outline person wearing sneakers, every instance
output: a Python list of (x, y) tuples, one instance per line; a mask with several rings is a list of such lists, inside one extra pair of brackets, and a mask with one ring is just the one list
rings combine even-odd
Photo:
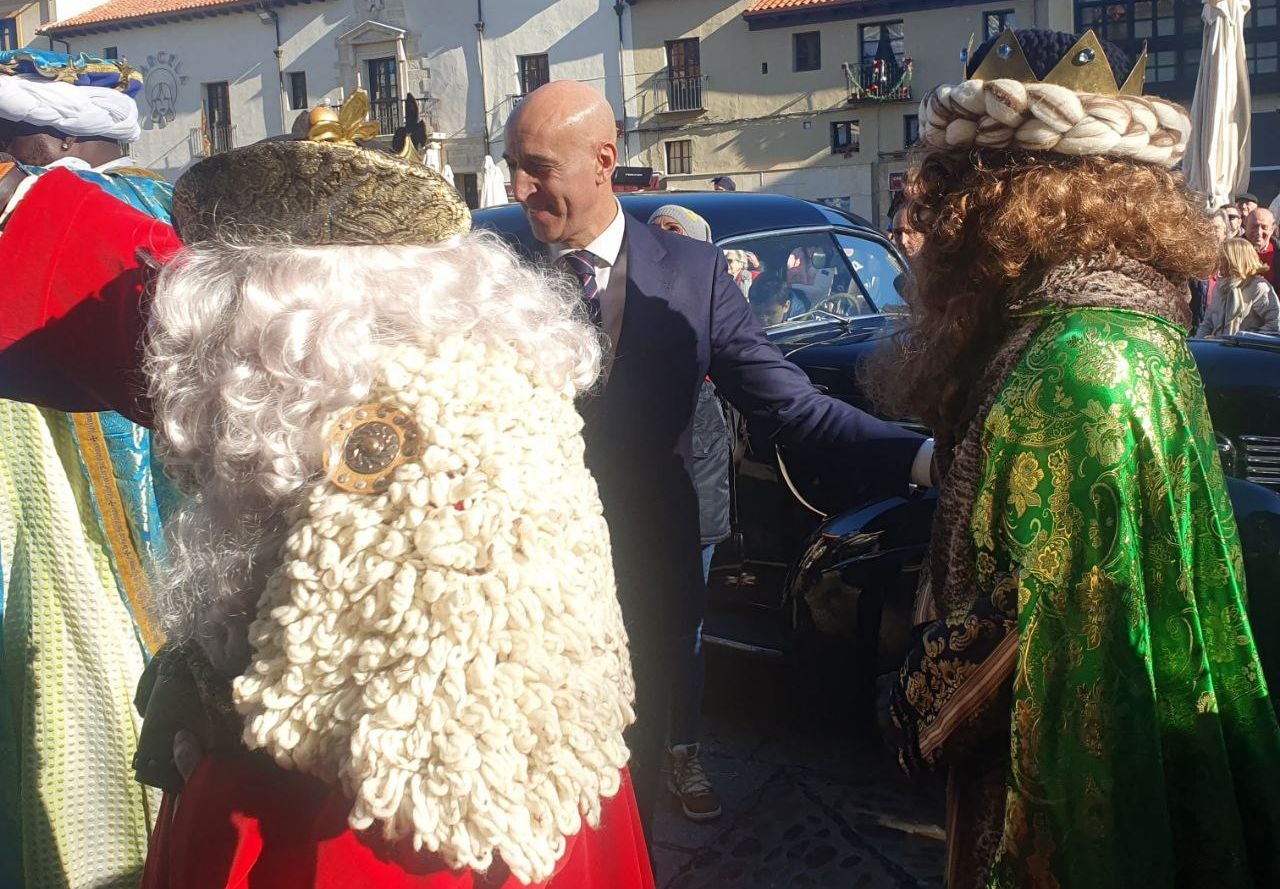
[[(667, 789), (679, 800), (684, 816), (695, 822), (711, 821), (721, 817), (721, 804), (700, 761), (699, 727), (705, 676), (702, 646), (703, 614), (699, 614), (695, 633), (681, 646), (681, 659), (676, 665), (668, 716)], [(699, 389), (693, 422), (693, 454), (692, 475), (698, 499), (704, 583), (708, 578), (716, 544), (729, 537), (729, 473), (731, 469), (731, 445), (723, 408), (714, 385), (707, 378)], [(709, 225), (701, 216), (677, 205), (663, 205), (648, 218), (649, 225), (709, 243), (713, 242)]]

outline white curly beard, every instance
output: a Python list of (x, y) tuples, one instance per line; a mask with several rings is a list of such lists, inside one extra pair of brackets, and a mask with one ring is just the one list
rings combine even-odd
[(539, 380), (535, 364), (505, 347), (452, 336), (432, 355), (404, 349), (389, 356), (384, 386), (373, 397), (413, 414), (421, 434), (422, 457), (399, 467), (385, 494), (348, 494), (322, 481), (304, 504), (284, 546), (283, 563), (268, 583), (250, 634), (255, 659), (233, 688), (249, 748), (268, 751), (280, 765), (341, 785), (353, 801), (348, 824), (359, 831), (379, 822), (389, 840), (412, 836), (415, 847), (439, 854), (450, 867), (487, 870), (497, 853), (517, 879), (527, 883), (548, 879), (566, 849), (566, 838), (600, 822), (601, 799), (616, 795), (628, 753), (621, 733), (634, 719), (634, 687), (612, 568), (608, 533), (595, 483), (584, 466), (581, 427), (571, 388), (556, 389)]

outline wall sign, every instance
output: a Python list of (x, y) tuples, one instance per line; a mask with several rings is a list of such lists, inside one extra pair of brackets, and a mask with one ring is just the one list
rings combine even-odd
[(164, 51), (160, 51), (155, 54), (147, 57), (146, 63), (139, 67), (144, 79), (144, 93), (150, 112), (149, 118), (159, 128), (163, 128), (175, 120), (178, 108), (178, 102), (182, 87), (187, 82), (187, 76), (182, 73), (182, 63), (174, 54)]

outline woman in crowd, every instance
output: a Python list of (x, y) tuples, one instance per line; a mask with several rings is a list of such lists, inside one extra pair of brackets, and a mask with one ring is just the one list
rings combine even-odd
[(755, 277), (751, 270), (751, 257), (748, 251), (736, 249), (724, 250), (730, 276), (742, 291), (744, 296), (749, 298), (750, 289)]
[(1218, 274), (1204, 319), (1195, 334), (1201, 337), (1221, 337), (1243, 332), (1280, 333), (1280, 302), (1274, 289), (1263, 276), (1266, 268), (1253, 245), (1243, 238), (1231, 238), (1222, 244)]

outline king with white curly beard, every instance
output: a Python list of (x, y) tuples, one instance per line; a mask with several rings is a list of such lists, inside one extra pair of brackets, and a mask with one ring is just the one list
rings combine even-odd
[[(623, 732), (634, 720), (634, 686), (601, 501), (588, 469), (575, 400), (594, 384), (601, 360), (598, 336), (558, 278), (522, 265), (490, 236), (469, 234), (433, 246), (245, 247), (213, 242), (187, 250), (165, 271), (154, 301), (149, 353), (152, 393), (168, 471), (194, 495), (173, 525), (169, 565), (156, 591), (171, 641), (197, 678), (213, 670), (200, 691), (222, 732), (185, 783), (165, 841), (195, 837), (247, 816), (261, 820), (260, 870), (298, 875), (287, 889), (337, 885), (323, 880), (396, 862), (384, 887), (407, 886), (408, 875), (452, 871), (460, 887), (481, 873), (494, 885), (652, 887), (630, 781)], [(188, 887), (244, 850), (201, 846), (198, 854), (169, 852), (161, 887)], [(297, 861), (322, 862), (314, 878)]]
[[(471, 233), (469, 211), (455, 188), (423, 164), (360, 145), (380, 132), (359, 89), (338, 109), (314, 108), (306, 138), (270, 140), (222, 152), (190, 167), (175, 185), (172, 229), (61, 170), (32, 184), (0, 237), (9, 267), (33, 272), (0, 320), (5, 393), (67, 410), (114, 409), (153, 427), (166, 473), (184, 495), (164, 524), (169, 553), (151, 576), (145, 602), (166, 638), (147, 667), (133, 700), (145, 716), (131, 764), (140, 783), (164, 789), (140, 889), (521, 889), (655, 889), (622, 732), (635, 721), (635, 690), (602, 502), (587, 465), (576, 399), (595, 397), (603, 340), (570, 280), (524, 264), (493, 234)], [(8, 350), (68, 314), (85, 319), (96, 344), (87, 350), (75, 333), (41, 339), (49, 348)], [(62, 262), (63, 247), (91, 228), (94, 242)], [(0, 185), (14, 190), (28, 175), (16, 166)]]
[(439, 853), (451, 867), (487, 870), (496, 852), (521, 881), (545, 880), (565, 851), (565, 838), (600, 822), (600, 798), (614, 796), (628, 755), (621, 732), (633, 719), (633, 689), (604, 519), (594, 483), (583, 464), (583, 447), (572, 387), (553, 387), (512, 347), (455, 336), (430, 353), (412, 348), (393, 349), (370, 401), (403, 409), (421, 432), (421, 457), (398, 467), (383, 494), (350, 493), (322, 483), (311, 490), (294, 523), (251, 630), (255, 660), (233, 688), (249, 748), (264, 748), (280, 765), (340, 783), (354, 800), (349, 823), (358, 830), (378, 825), (389, 840), (411, 835), (415, 846)]

